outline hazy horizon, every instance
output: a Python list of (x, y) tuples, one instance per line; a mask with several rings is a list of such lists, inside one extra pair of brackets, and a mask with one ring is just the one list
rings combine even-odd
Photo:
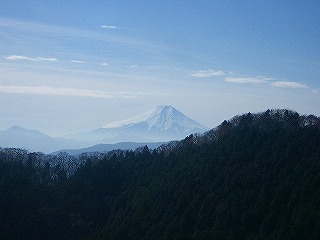
[(243, 1), (239, 2), (215, 1), (108, 1), (81, 2), (72, 0), (65, 3), (32, 0), (25, 2), (14, 0), (5, 0), (0, 3), (0, 93), (1, 105), (0, 131), (15, 126), (42, 131), (51, 136), (56, 136), (95, 129), (112, 122), (122, 120), (147, 111), (159, 105), (171, 105), (189, 117), (212, 129), (224, 120), (245, 112), (260, 112), (273, 108), (288, 108), (303, 114), (312, 114), (320, 116), (320, 14), (320, 1), (301, 2), (257, 1)]
[[(141, 115), (144, 115), (149, 112), (155, 109), (154, 107), (153, 109), (149, 109), (149, 111), (146, 111), (142, 113), (137, 114), (133, 116), (129, 116), (128, 118), (124, 119), (120, 119), (113, 122), (111, 122), (104, 126), (99, 126), (98, 128), (94, 129), (88, 129), (87, 131), (83, 131), (79, 130), (75, 132), (68, 133), (64, 133), (61, 135), (52, 135), (38, 129), (34, 128), (26, 128), (22, 126), (14, 125), (7, 127), (9, 128), (4, 129), (0, 129), (0, 131), (5, 131), (14, 128), (20, 128), (28, 130), (34, 130), (45, 134), (51, 137), (59, 137), (63, 138), (67, 137), (67, 139), (74, 134), (85, 133), (86, 133), (100, 129), (110, 125), (110, 126), (115, 125), (119, 125), (124, 122), (129, 122), (130, 120), (135, 118)], [(219, 126), (219, 125), (223, 123), (224, 122), (220, 122), (216, 125), (212, 127), (208, 127), (196, 121), (198, 123), (205, 127), (209, 130)], [(251, 112), (250, 113), (257, 114), (264, 112), (265, 111), (262, 111), (258, 112)], [(233, 116), (230, 118), (224, 120), (230, 120), (234, 117), (241, 114), (238, 114)], [(295, 110), (288, 109), (286, 110), (293, 111)], [(174, 107), (175, 106), (167, 105), (170, 107)], [(155, 107), (161, 107), (161, 105), (159, 105)], [(241, 113), (244, 114), (248, 113), (250, 112), (247, 112), (245, 113)], [(311, 115), (309, 114), (303, 114), (306, 115)], [(274, 109), (270, 109), (268, 110), (272, 110)], [(320, 116), (316, 116), (319, 117), (320, 117)], [(193, 120), (195, 119), (190, 119)], [(110, 143), (113, 144), (115, 143)]]

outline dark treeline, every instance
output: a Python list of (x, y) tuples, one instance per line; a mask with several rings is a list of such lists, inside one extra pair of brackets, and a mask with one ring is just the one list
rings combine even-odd
[(19, 149), (0, 149), (0, 239), (248, 239), (318, 239), (320, 235), (320, 119), (314, 116), (300, 116), (296, 112), (285, 110), (270, 110), (259, 114), (245, 114), (224, 122), (218, 127), (200, 136), (192, 135), (179, 142), (172, 142), (153, 150), (143, 147), (133, 151), (114, 151), (107, 153), (83, 154), (76, 158), (65, 154), (55, 156), (29, 152)]

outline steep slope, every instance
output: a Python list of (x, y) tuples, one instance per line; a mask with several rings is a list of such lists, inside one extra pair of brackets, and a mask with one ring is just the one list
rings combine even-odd
[(138, 155), (139, 162), (132, 168), (134, 173), (129, 185), (117, 199), (110, 217), (102, 233), (97, 239), (244, 239), (319, 239), (320, 230), (320, 210), (319, 206), (320, 196), (320, 119), (314, 116), (300, 116), (296, 112), (285, 110), (274, 110), (259, 114), (246, 114), (226, 121), (211, 132), (211, 138), (206, 134), (201, 137), (189, 137), (177, 144), (165, 158), (157, 159), (154, 154), (145, 152), (143, 156)]
[(191, 135), (181, 141), (163, 145), (154, 152), (145, 147), (132, 151), (119, 151), (103, 154), (80, 156), (82, 163), (74, 174), (66, 178), (62, 168), (45, 164), (39, 165), (38, 161), (51, 161), (52, 157), (14, 150), (0, 150), (0, 212), (3, 217), (0, 223), (0, 239), (7, 239), (133, 239), (145, 240), (168, 239), (240, 239), (249, 240), (272, 239), (303, 239), (318, 240), (320, 232), (320, 118), (313, 116), (301, 116), (295, 112), (286, 110), (273, 110), (257, 114), (248, 113), (223, 122), (220, 126), (202, 135)]
[(97, 143), (110, 143), (125, 142), (129, 141), (134, 142), (154, 142), (175, 140), (182, 139), (188, 135), (194, 133), (203, 133), (209, 129), (186, 116), (171, 106), (158, 106), (151, 110), (128, 119), (111, 123), (93, 131), (72, 136), (73, 138), (84, 141), (91, 141)]

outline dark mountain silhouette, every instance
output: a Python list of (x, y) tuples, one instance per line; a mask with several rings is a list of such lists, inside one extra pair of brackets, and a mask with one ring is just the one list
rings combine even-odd
[(7, 239), (177, 239), (243, 239), (247, 240), (270, 239), (319, 239), (320, 232), (320, 119), (314, 115), (302, 116), (291, 110), (270, 110), (257, 114), (244, 114), (225, 121), (216, 128), (202, 134), (192, 134), (180, 141), (169, 142), (152, 151), (146, 146), (128, 151), (115, 150), (107, 153), (82, 154), (77, 158), (62, 153), (55, 156), (29, 152), (17, 149), (0, 149), (0, 239)]

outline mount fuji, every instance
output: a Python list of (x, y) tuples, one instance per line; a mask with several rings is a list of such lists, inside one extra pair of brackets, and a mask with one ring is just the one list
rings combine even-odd
[(136, 142), (155, 142), (177, 140), (182, 139), (191, 134), (196, 133), (202, 133), (210, 129), (186, 116), (171, 106), (158, 106), (146, 112), (121, 121), (112, 122), (102, 127), (90, 132), (78, 134), (72, 136), (75, 140), (99, 143), (106, 143), (129, 142), (129, 141)]

